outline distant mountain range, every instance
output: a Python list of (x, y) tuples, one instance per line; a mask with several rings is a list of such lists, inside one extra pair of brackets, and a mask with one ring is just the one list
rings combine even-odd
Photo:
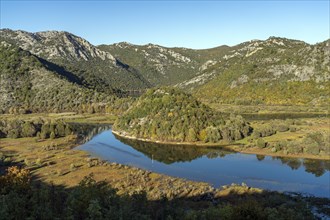
[[(0, 29), (1, 57), (7, 56), (14, 50), (17, 59), (13, 60), (7, 58), (1, 60), (1, 97), (7, 101), (0, 101), (6, 110), (18, 100), (23, 101), (22, 94), (16, 94), (13, 88), (20, 87), (19, 81), (13, 81), (13, 74), (18, 71), (17, 67), (23, 63), (30, 75), (24, 80), (37, 86), (40, 74), (52, 72), (52, 76), (59, 80), (57, 85), (70, 85), (100, 96), (123, 96), (142, 93), (145, 89), (157, 86), (175, 86), (190, 92), (200, 99), (206, 102), (237, 104), (301, 104), (324, 105), (330, 102), (329, 96), (330, 86), (329, 82), (330, 74), (330, 40), (313, 45), (301, 41), (272, 37), (264, 41), (258, 40), (249, 41), (232, 47), (222, 46), (210, 49), (198, 50), (183, 48), (169, 48), (151, 44), (141, 46), (130, 44), (125, 42), (109, 45), (94, 46), (84, 39), (67, 32), (59, 31), (49, 31), (33, 33), (22, 31), (15, 31), (8, 29)], [(37, 68), (40, 73), (35, 75), (31, 73)], [(27, 59), (38, 60), (35, 62), (23, 62)], [(38, 62), (38, 67), (29, 65)], [(39, 90), (43, 91), (44, 87), (39, 86)], [(8, 72), (7, 67), (13, 69)], [(23, 76), (14, 76), (19, 78)]]

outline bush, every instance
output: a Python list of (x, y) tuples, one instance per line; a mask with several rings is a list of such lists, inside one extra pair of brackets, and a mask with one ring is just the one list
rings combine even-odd
[(290, 126), (289, 129), (290, 132), (296, 132), (297, 131), (297, 127), (293, 126)]
[(77, 166), (74, 164), (70, 164), (70, 171), (72, 171), (76, 170)]
[(274, 126), (272, 127), (274, 127), (276, 131), (283, 132), (284, 132), (289, 130), (289, 126), (285, 123), (276, 123), (272, 125)]
[(7, 137), (16, 139), (17, 138), (21, 137), (20, 136), (19, 130), (13, 129), (14, 130), (10, 130), (7, 135)]
[(39, 157), (36, 161), (36, 165), (40, 167), (42, 166), (42, 162), (40, 158)]
[(264, 125), (263, 125), (258, 128), (254, 129), (253, 134), (252, 132), (252, 136), (255, 138), (264, 137), (270, 136), (276, 133), (276, 129), (275, 131), (272, 126), (268, 124)]
[(25, 122), (22, 129), (22, 137), (33, 137), (36, 135), (36, 131), (37, 132), (35, 127), (33, 123), (31, 122)]
[(302, 149), (301, 145), (294, 141), (290, 141), (289, 143), (288, 141), (287, 147), (286, 149), (288, 153), (294, 154), (298, 154), (303, 152), (303, 147)]
[(265, 148), (267, 143), (261, 138), (260, 138), (256, 140), (256, 143), (257, 147), (261, 148)]
[(56, 137), (54, 132), (52, 131), (50, 134), (50, 139), (55, 139), (55, 137)]

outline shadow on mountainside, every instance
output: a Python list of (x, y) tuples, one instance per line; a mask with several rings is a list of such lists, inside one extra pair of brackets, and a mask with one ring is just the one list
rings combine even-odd
[(55, 72), (58, 74), (62, 77), (66, 79), (70, 82), (75, 83), (79, 85), (84, 85), (83, 79), (82, 79), (74, 74), (66, 70), (65, 68), (54, 63), (46, 60), (42, 58), (38, 57), (39, 61), (50, 71)]

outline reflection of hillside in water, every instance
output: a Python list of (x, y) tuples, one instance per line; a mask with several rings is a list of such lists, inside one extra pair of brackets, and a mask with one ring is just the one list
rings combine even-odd
[(99, 134), (104, 131), (111, 129), (112, 125), (108, 125), (92, 124), (74, 123), (70, 123), (70, 127), (73, 129), (74, 133), (78, 135), (78, 143), (81, 144), (85, 143), (91, 140), (95, 135)]
[(130, 139), (123, 138), (115, 135), (116, 138), (127, 145), (131, 146), (138, 151), (144, 154), (151, 159), (167, 164), (171, 164), (177, 162), (189, 162), (203, 156), (207, 156), (209, 158), (224, 157), (225, 155), (235, 153), (225, 150), (217, 148), (213, 148), (199, 147), (192, 145), (172, 145), (155, 143), (139, 141)]
[[(218, 147), (200, 147), (192, 145), (170, 145), (139, 141), (130, 139), (126, 139), (115, 135), (117, 139), (126, 144), (141, 152), (151, 159), (167, 164), (178, 162), (188, 162), (194, 160), (203, 156), (206, 156), (211, 159), (213, 158), (224, 157), (229, 154), (237, 153), (232, 151), (221, 149)], [(288, 166), (293, 170), (296, 170), (302, 166), (304, 166), (306, 172), (314, 174), (317, 177), (322, 176), (325, 172), (330, 170), (330, 161), (322, 160), (302, 159), (298, 158), (276, 157), (272, 157), (274, 159), (279, 160), (284, 164)], [(259, 162), (265, 159), (265, 156), (260, 155), (256, 155)]]
[[(322, 160), (304, 159), (298, 158), (278, 157), (273, 157), (273, 159), (279, 160), (284, 164), (288, 166), (293, 170), (297, 170), (298, 169), (302, 166), (304, 166), (306, 172), (314, 174), (317, 177), (322, 176), (326, 171), (330, 171), (330, 161), (328, 160)], [(258, 160), (261, 161), (266, 157), (257, 155)]]

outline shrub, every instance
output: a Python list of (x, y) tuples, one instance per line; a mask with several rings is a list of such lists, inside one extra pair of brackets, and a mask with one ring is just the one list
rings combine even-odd
[(289, 126), (287, 124), (283, 123), (279, 123), (277, 124), (273, 124), (274, 127), (276, 131), (283, 132), (288, 131), (289, 130)]
[(295, 154), (302, 153), (303, 151), (303, 149), (300, 144), (294, 141), (290, 141), (289, 143), (288, 141), (287, 147), (287, 149), (286, 147), (288, 153)]
[(260, 138), (256, 140), (256, 143), (257, 147), (261, 148), (265, 148), (267, 143), (261, 138)]
[(31, 162), (26, 158), (24, 161), (24, 163), (26, 166), (30, 166), (31, 164)]
[(17, 138), (21, 137), (20, 136), (19, 130), (13, 129), (9, 131), (7, 135), (7, 137), (16, 139)]
[(36, 129), (33, 123), (31, 122), (25, 122), (22, 129), (22, 137), (34, 137), (36, 134)]
[(50, 134), (50, 139), (55, 139), (55, 137), (56, 137), (54, 132), (52, 131)]
[(70, 164), (70, 171), (73, 171), (77, 169), (75, 168), (77, 168), (75, 164)]
[(39, 157), (36, 161), (36, 165), (40, 167), (42, 166), (42, 162), (40, 158)]
[(255, 138), (264, 137), (270, 136), (276, 133), (276, 131), (271, 125), (267, 124), (265, 125), (263, 125), (258, 128), (254, 129), (253, 134), (252, 132), (252, 136)]

